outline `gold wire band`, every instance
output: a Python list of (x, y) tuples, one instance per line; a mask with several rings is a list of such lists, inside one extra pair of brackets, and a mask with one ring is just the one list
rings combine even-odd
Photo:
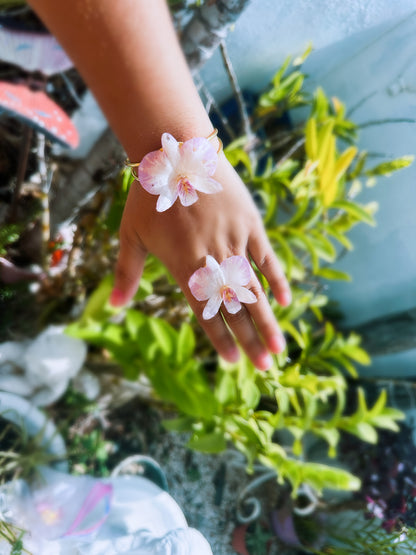
[[(135, 168), (139, 168), (140, 162), (133, 163), (127, 158), (124, 163), (125, 166), (131, 168), (131, 172), (135, 180), (139, 180), (137, 172), (137, 169), (135, 172)], [(219, 146), (217, 150), (217, 155), (221, 152), (223, 148), (223, 144), (221, 140), (218, 136), (218, 130), (219, 129), (215, 128), (214, 129), (210, 135), (205, 138), (208, 140), (210, 140), (216, 137), (219, 143)], [(184, 142), (178, 142), (181, 146)], [(162, 148), (159, 150), (163, 150)]]

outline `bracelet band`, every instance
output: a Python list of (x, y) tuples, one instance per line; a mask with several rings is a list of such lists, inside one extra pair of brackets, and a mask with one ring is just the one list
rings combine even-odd
[[(137, 168), (140, 166), (141, 162), (135, 162), (137, 163), (132, 162), (127, 158), (124, 163), (125, 166), (130, 168), (133, 176), (135, 180), (139, 181), (139, 177), (137, 173)], [(206, 140), (210, 140), (215, 138), (216, 137), (219, 143), (219, 145), (217, 151), (217, 155), (221, 152), (223, 148), (223, 144), (221, 140), (218, 136), (218, 129), (216, 128), (215, 127), (211, 134), (206, 137)], [(178, 145), (183, 145), (183, 142), (179, 142)], [(161, 148), (160, 151), (163, 151), (163, 148)]]

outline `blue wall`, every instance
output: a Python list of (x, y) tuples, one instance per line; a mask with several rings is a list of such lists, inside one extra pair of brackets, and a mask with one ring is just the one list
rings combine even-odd
[[(315, 48), (303, 68), (309, 76), (307, 87), (313, 91), (320, 84), (330, 96), (335, 95), (351, 107), (368, 97), (354, 113), (353, 118), (357, 123), (394, 118), (416, 119), (416, 1), (401, 0), (396, 2), (380, 0), (364, 2), (357, 1), (305, 0), (290, 1), (254, 0), (241, 17), (227, 40), (230, 55), (242, 87), (262, 89), (286, 56), (299, 54), (311, 40)], [(353, 283), (330, 283), (329, 296), (338, 301), (345, 316), (345, 324), (351, 326), (416, 306), (416, 164), (388, 178), (379, 179), (375, 188), (365, 188), (357, 199), (363, 202), (378, 201), (377, 227), (359, 226), (350, 235), (356, 249), (337, 262), (337, 267), (352, 274)], [(392, 157), (416, 153), (416, 123), (393, 123), (362, 128), (358, 147), (378, 155), (373, 159), (374, 165)], [(389, 375), (416, 375), (416, 350), (375, 358), (370, 373)], [(205, 67), (202, 73), (205, 82), (220, 101), (231, 93), (220, 60), (217, 54)], [(292, 115), (301, 119), (302, 113)]]

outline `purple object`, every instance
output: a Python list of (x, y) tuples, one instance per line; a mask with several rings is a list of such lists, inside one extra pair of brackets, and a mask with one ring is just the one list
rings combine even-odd
[(73, 64), (64, 51), (53, 36), (49, 34), (17, 31), (0, 28), (0, 59), (11, 64), (17, 65), (29, 72), (40, 71), (43, 75), (50, 76), (65, 71), (73, 67)]

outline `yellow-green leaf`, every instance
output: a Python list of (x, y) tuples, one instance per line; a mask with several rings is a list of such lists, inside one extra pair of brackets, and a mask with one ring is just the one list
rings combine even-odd
[(313, 116), (306, 122), (305, 133), (305, 148), (307, 156), (310, 160), (314, 160), (318, 157), (317, 137), (317, 133), (316, 120)]
[(338, 159), (335, 165), (335, 169), (334, 171), (336, 179), (340, 179), (352, 162), (357, 153), (358, 148), (351, 146), (342, 153)]

